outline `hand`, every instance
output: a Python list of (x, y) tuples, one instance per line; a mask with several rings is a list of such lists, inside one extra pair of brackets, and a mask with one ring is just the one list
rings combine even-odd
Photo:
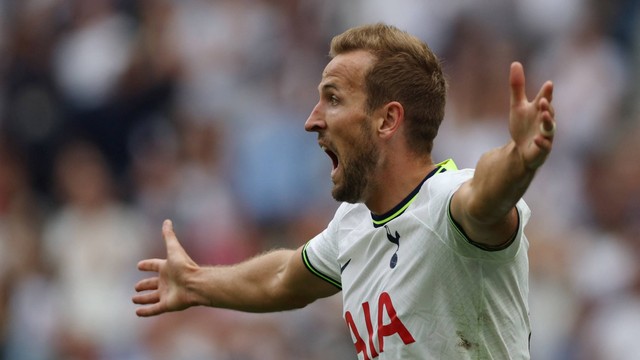
[(138, 270), (157, 272), (157, 276), (150, 277), (140, 281), (135, 285), (135, 289), (138, 293), (131, 298), (135, 304), (146, 305), (136, 309), (136, 315), (144, 317), (158, 315), (166, 312), (183, 310), (193, 305), (186, 287), (187, 276), (197, 270), (198, 266), (188, 255), (177, 240), (170, 220), (165, 220), (162, 228), (163, 236), (167, 250), (167, 259), (151, 259), (143, 260), (138, 263)]
[(535, 170), (543, 164), (551, 150), (555, 129), (554, 110), (551, 104), (553, 89), (552, 81), (545, 82), (534, 99), (529, 103), (525, 93), (525, 79), (523, 67), (520, 63), (515, 62), (511, 64), (510, 75), (511, 96), (510, 119), (510, 130), (511, 136), (525, 166), (529, 169)]

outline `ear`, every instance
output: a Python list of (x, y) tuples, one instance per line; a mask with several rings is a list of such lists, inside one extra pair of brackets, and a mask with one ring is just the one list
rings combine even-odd
[(404, 108), (400, 103), (396, 101), (392, 101), (380, 108), (380, 120), (379, 125), (377, 130), (381, 138), (387, 139), (392, 137), (400, 128), (400, 127), (404, 121)]

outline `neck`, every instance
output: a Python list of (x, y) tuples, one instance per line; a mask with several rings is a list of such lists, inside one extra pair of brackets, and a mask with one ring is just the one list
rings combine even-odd
[(392, 209), (398, 204), (420, 184), (427, 174), (431, 172), (436, 166), (431, 159), (431, 156), (426, 159), (407, 159), (403, 161), (394, 160), (381, 167), (370, 186), (369, 191), (370, 195), (364, 202), (372, 213), (378, 215), (384, 214)]

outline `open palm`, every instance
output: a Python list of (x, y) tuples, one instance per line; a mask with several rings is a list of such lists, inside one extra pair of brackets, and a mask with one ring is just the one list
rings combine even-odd
[(138, 293), (132, 299), (134, 303), (144, 305), (136, 310), (136, 315), (144, 317), (158, 315), (166, 312), (182, 310), (193, 305), (189, 298), (185, 282), (185, 274), (198, 268), (197, 264), (191, 259), (179, 243), (174, 233), (171, 221), (167, 220), (163, 223), (163, 235), (167, 250), (167, 259), (148, 259), (138, 262), (138, 269), (142, 271), (156, 272), (158, 275), (141, 280), (136, 284), (135, 289)]
[(529, 101), (526, 96), (525, 89), (525, 79), (523, 67), (520, 63), (515, 62), (511, 65), (510, 74), (511, 98), (509, 126), (511, 136), (524, 163), (529, 169), (536, 169), (543, 164), (551, 150), (555, 128), (554, 111), (551, 104), (553, 89), (553, 84), (549, 81), (544, 83), (533, 100)]

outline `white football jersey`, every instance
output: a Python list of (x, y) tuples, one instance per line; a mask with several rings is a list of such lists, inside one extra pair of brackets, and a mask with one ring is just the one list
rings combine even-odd
[(529, 344), (530, 328), (528, 306), (528, 242), (523, 231), (531, 212), (523, 200), (518, 201), (519, 228), (513, 241), (501, 250), (486, 249), (467, 238), (450, 216), (449, 203), (455, 191), (474, 174), (472, 169), (457, 170), (451, 160), (442, 163), (398, 206), (383, 216), (374, 216), (364, 204), (342, 204), (326, 229), (307, 243), (303, 252), (304, 264), (316, 275), (342, 289), (345, 321), (350, 330), (359, 359), (529, 359)]

